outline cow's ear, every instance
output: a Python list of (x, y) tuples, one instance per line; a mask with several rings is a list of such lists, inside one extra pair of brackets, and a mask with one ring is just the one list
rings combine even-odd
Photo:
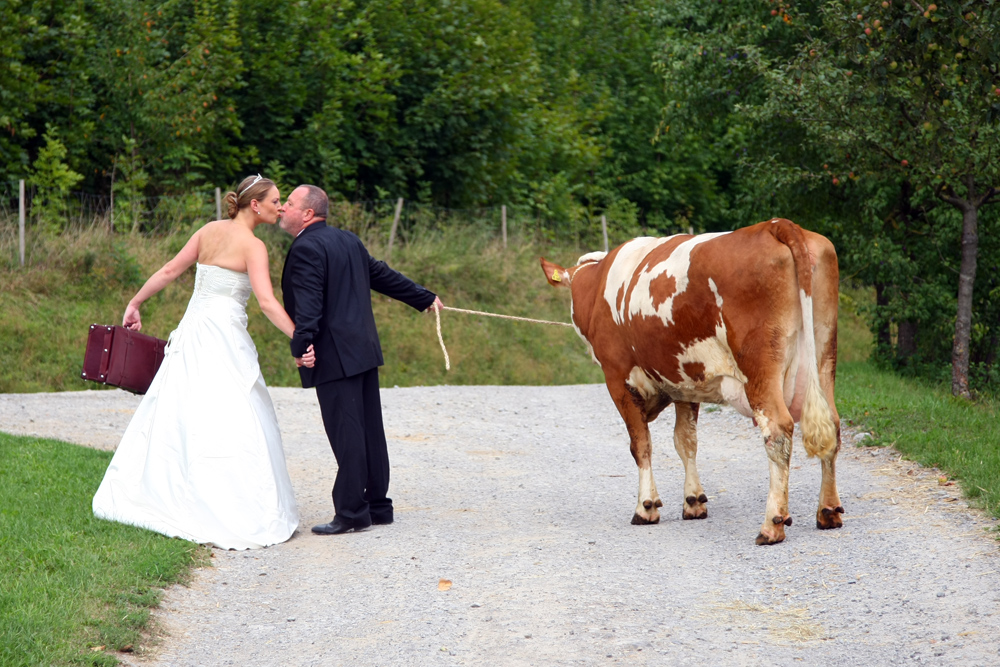
[(543, 256), (540, 260), (541, 267), (550, 285), (557, 287), (569, 287), (571, 280), (570, 273), (564, 268), (558, 265), (548, 261)]

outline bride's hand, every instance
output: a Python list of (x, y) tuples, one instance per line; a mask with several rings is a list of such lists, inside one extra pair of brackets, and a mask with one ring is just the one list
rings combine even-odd
[(141, 330), (141, 319), (139, 309), (131, 305), (127, 306), (123, 319), (123, 327), (130, 329), (137, 332)]

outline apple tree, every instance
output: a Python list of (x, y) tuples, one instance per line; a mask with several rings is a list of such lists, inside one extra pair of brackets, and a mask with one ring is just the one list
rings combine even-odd
[[(939, 206), (950, 207), (961, 215), (958, 235), (940, 249), (943, 264), (957, 264), (958, 281), (951, 352), (951, 388), (954, 395), (970, 397), (969, 376), (970, 346), (974, 326), (973, 307), (983, 208), (1000, 196), (1000, 1), (983, 0), (925, 5), (915, 0), (835, 0), (821, 5), (819, 25), (808, 26), (796, 55), (782, 62), (755, 51), (748, 51), (770, 92), (766, 102), (746, 111), (755, 119), (783, 118), (804, 129), (809, 147), (823, 146), (830, 159), (822, 165), (798, 165), (799, 176), (848, 186), (855, 180), (870, 190), (898, 188), (892, 217), (921, 216), (929, 234), (941, 233), (934, 221), (945, 227)], [(796, 3), (779, 1), (773, 4), (796, 23)]]

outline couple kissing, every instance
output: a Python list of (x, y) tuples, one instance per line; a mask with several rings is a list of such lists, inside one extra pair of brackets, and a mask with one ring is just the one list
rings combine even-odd
[[(178, 254), (149, 278), (127, 306), (122, 325), (137, 331), (141, 328), (140, 306), (196, 263), (195, 287), (185, 314), (169, 338), (163, 362), (127, 428), (92, 503), (94, 515), (200, 543), (235, 549), (257, 548), (286, 541), (298, 527), (298, 512), (287, 470), (276, 416), (247, 328), (246, 303), (252, 291), (266, 317), (287, 336), (303, 387), (315, 387), (325, 429), (338, 466), (332, 493), (335, 513), (331, 521), (311, 528), (317, 534), (340, 534), (394, 521), (392, 502), (388, 497), (389, 465), (378, 386), (378, 369), (383, 359), (371, 304), (371, 289), (423, 311), (442, 308), (438, 296), (371, 256), (357, 235), (328, 224), (329, 200), (322, 188), (303, 184), (292, 191), (283, 205), (275, 183), (258, 175), (246, 178), (226, 199), (229, 219), (209, 222), (195, 232)], [(282, 273), (283, 307), (274, 296), (265, 244), (253, 234), (256, 226), (280, 222), (280, 227), (294, 237)]]

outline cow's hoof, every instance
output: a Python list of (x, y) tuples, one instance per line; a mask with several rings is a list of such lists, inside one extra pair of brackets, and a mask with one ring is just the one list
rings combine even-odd
[(642, 525), (655, 524), (659, 523), (660, 517), (658, 513), (648, 518), (643, 517), (638, 513), (634, 513), (631, 522), (632, 525)]
[(766, 535), (762, 532), (757, 535), (755, 542), (757, 546), (765, 546), (777, 544), (785, 540), (783, 529), (779, 534), (773, 535)]
[(771, 545), (784, 541), (786, 520), (786, 516), (777, 516), (766, 520), (761, 526), (755, 541), (758, 546)]
[(822, 507), (817, 513), (816, 522), (817, 528), (822, 530), (839, 528), (843, 525), (841, 516), (844, 512), (844, 508), (840, 505), (835, 508)]
[(692, 495), (686, 497), (684, 505), (682, 507), (682, 520), (695, 520), (707, 518), (708, 514), (707, 508), (705, 504), (709, 500), (703, 492), (697, 498)]

